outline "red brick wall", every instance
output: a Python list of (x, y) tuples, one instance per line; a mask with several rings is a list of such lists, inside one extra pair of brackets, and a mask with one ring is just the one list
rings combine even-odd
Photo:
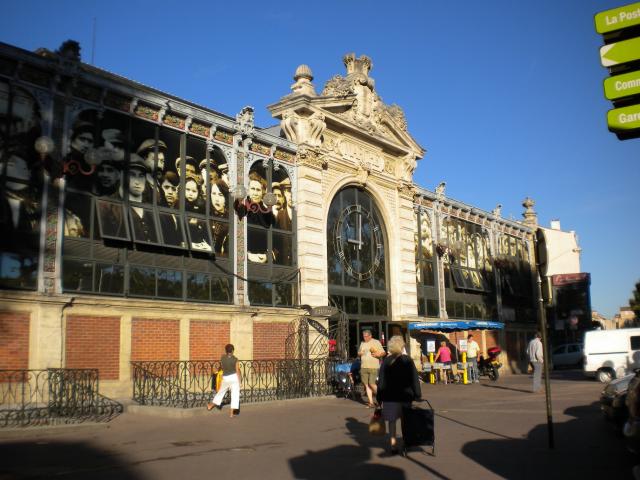
[(138, 361), (165, 360), (179, 360), (179, 355), (180, 329), (178, 320), (155, 319), (133, 318), (132, 320), (131, 361)]
[(0, 312), (0, 369), (28, 369), (29, 345), (29, 337), (30, 315), (27, 313), (22, 313)]
[(120, 317), (104, 317), (73, 315), (68, 315), (66, 325), (65, 353), (66, 357), (65, 367), (70, 368), (98, 368), (100, 380), (119, 380), (120, 340)]
[(189, 358), (192, 360), (218, 360), (224, 353), (224, 348), (226, 344), (230, 343), (230, 324), (226, 322), (206, 321), (190, 321), (190, 354)]
[(289, 324), (283, 323), (255, 323), (253, 331), (253, 359), (257, 360), (262, 359), (281, 359), (285, 357), (285, 343), (288, 333)]

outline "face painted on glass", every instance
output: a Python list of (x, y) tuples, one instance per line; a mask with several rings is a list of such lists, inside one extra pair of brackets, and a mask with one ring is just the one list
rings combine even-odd
[(218, 212), (224, 212), (226, 200), (224, 195), (216, 184), (211, 184), (211, 204), (214, 209)]
[(190, 202), (194, 202), (197, 200), (198, 196), (198, 187), (196, 181), (192, 180), (188, 180), (185, 184), (185, 196), (186, 200)]
[(129, 173), (129, 187), (130, 195), (136, 197), (140, 197), (144, 193), (146, 185), (146, 176), (144, 171), (136, 169), (132, 169)]
[(177, 202), (178, 196), (178, 187), (173, 185), (172, 183), (167, 180), (164, 180), (161, 186), (163, 190), (168, 206), (173, 206)]
[(94, 137), (92, 133), (88, 132), (83, 132), (75, 136), (71, 144), (71, 147), (84, 155), (90, 148), (93, 148), (94, 144)]
[(264, 195), (264, 191), (262, 185), (259, 181), (255, 180), (251, 180), (249, 183), (249, 196), (252, 202), (257, 203), (261, 202)]

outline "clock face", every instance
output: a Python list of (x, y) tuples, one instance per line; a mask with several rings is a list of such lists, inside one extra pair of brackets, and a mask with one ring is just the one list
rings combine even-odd
[(335, 225), (335, 250), (347, 274), (361, 281), (368, 279), (372, 276), (379, 266), (381, 261), (383, 245), (380, 228), (371, 213), (361, 205), (357, 204), (346, 207), (340, 214)]

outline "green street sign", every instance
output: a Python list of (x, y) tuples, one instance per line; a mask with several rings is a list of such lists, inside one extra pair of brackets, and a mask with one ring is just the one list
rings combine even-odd
[(636, 71), (629, 73), (610, 77), (604, 80), (604, 90), (606, 98), (610, 100), (614, 100), (633, 95), (640, 94), (640, 71)]
[(640, 129), (640, 105), (634, 105), (626, 107), (610, 110), (607, 114), (607, 120), (608, 126), (611, 131), (628, 131)]
[(640, 59), (640, 37), (607, 45), (600, 48), (601, 63), (604, 67), (608, 67)]
[(596, 14), (594, 18), (595, 26), (597, 33), (602, 34), (636, 25), (640, 25), (640, 2), (639, 2), (609, 10)]

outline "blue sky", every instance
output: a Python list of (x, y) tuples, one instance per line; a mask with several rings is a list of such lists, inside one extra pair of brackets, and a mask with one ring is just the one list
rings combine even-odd
[[(411, 134), (428, 151), (416, 170), (415, 181), (432, 191), (441, 180), (447, 180), (447, 195), (489, 211), (501, 202), (503, 216), (521, 219), (523, 198), (532, 197), (542, 225), (559, 218), (563, 229), (577, 231), (582, 249), (582, 270), (592, 273), (592, 307), (610, 317), (627, 302), (636, 281), (640, 280), (640, 226), (637, 195), (640, 182), (640, 139), (621, 142), (606, 129), (606, 111), (612, 107), (603, 95), (602, 82), (608, 73), (599, 63), (600, 36), (594, 31), (593, 14), (630, 2), (585, 0), (491, 1), (373, 1), (337, 0), (311, 3), (271, 1), (218, 2), (214, 1), (67, 1), (4, 0), (0, 20), (0, 40), (32, 51), (40, 46), (55, 50), (66, 38), (80, 41), (84, 61), (105, 69), (232, 116), (247, 104), (255, 107), (258, 126), (274, 125), (266, 107), (288, 93), (296, 66), (304, 62), (312, 68), (318, 92), (332, 75), (343, 74), (342, 56), (349, 52), (371, 56), (377, 91), (386, 103), (396, 103), (404, 109)], [(96, 49), (92, 52), (92, 19), (96, 18)]]

